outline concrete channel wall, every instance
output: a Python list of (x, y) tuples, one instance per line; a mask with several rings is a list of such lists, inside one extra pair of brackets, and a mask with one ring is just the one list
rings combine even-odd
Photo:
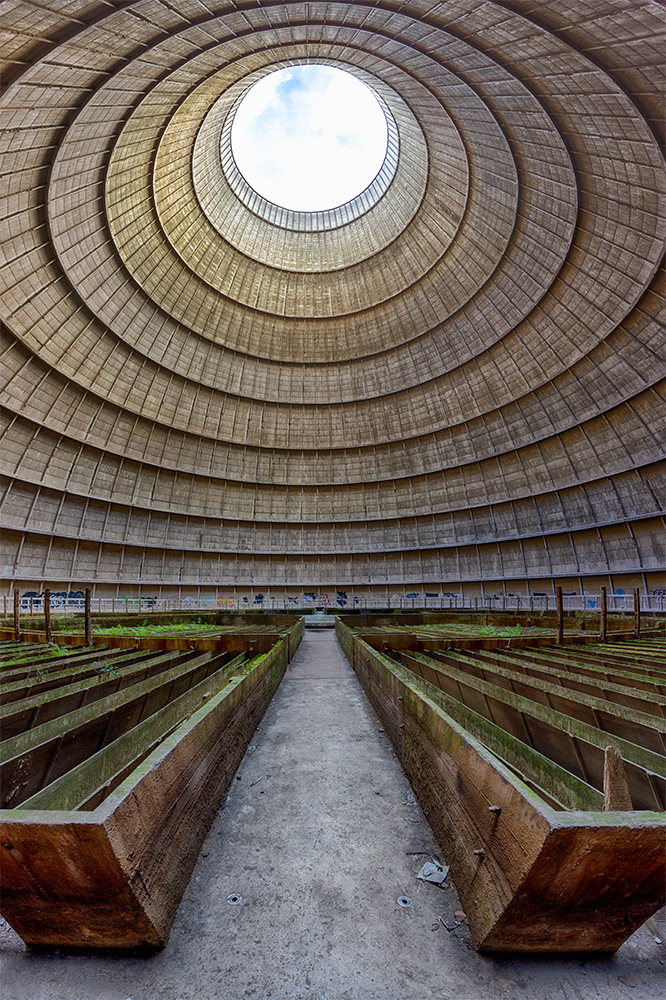
[[(338, 620), (337, 635), (365, 691), (381, 719), (447, 860), (468, 919), (476, 948), (491, 951), (613, 951), (664, 903), (666, 814), (655, 811), (603, 811), (604, 795), (548, 756), (547, 746), (534, 750), (500, 725), (482, 716), (399, 663), (390, 650), (377, 651)], [(663, 760), (654, 762), (663, 771)]]
[[(189, 661), (221, 662), (220, 669), (153, 710), (90, 758), (77, 751), (70, 759), (75, 763), (59, 779), (32, 793), (20, 807), (0, 810), (0, 865), (4, 916), (27, 944), (126, 949), (163, 947), (202, 842), (256, 728), (303, 636), (301, 619), (266, 652), (249, 657), (192, 653), (176, 670), (182, 674)], [(80, 718), (69, 719), (72, 729), (60, 733), (65, 742), (87, 734)], [(30, 741), (37, 747), (44, 743), (29, 730), (16, 739), (26, 742), (21, 760), (30, 761)], [(108, 714), (101, 700), (78, 711), (103, 720)], [(117, 695), (125, 705), (136, 699), (128, 688)], [(153, 692), (165, 684), (158, 678), (146, 683)], [(12, 748), (10, 760), (17, 764), (17, 747)]]

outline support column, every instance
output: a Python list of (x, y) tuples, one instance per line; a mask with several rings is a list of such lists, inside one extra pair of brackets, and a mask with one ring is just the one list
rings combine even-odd
[(14, 591), (14, 608), (13, 612), (14, 620), (14, 637), (16, 641), (20, 641), (20, 616), (19, 593), (16, 588)]
[(634, 588), (633, 592), (634, 598), (634, 637), (638, 639), (640, 636), (641, 618), (640, 595), (639, 588)]
[(86, 587), (85, 592), (84, 619), (85, 627), (85, 646), (92, 646), (91, 610), (91, 589)]
[(46, 643), (50, 643), (52, 640), (51, 625), (51, 619), (50, 598), (51, 594), (50, 589), (46, 589), (44, 596), (44, 608), (45, 630), (45, 639)]

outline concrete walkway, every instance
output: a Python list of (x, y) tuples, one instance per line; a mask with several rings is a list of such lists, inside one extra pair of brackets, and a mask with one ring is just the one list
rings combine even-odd
[[(441, 889), (414, 878), (427, 857), (410, 852), (439, 853), (400, 767), (332, 632), (307, 634), (266, 715), (206, 841), (176, 919), (169, 944), (163, 952), (147, 958), (29, 953), (9, 928), (1, 930), (2, 1000), (238, 1000), (511, 1000), (655, 999), (662, 996), (664, 951), (644, 928), (611, 959), (492, 959), (475, 954), (464, 923), (449, 932), (437, 917), (453, 929), (460, 906), (453, 886)], [(617, 976), (630, 973), (639, 984), (631, 989)], [(395, 900), (406, 894), (413, 906), (402, 909)], [(226, 901), (233, 893), (243, 897), (235, 906)]]

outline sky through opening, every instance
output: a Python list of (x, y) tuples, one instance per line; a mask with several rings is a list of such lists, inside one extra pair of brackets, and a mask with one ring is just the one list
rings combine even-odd
[(238, 167), (245, 180), (266, 199), (294, 211), (321, 211), (341, 205), (358, 195), (374, 178), (380, 169), (386, 153), (388, 137), (385, 117), (380, 105), (370, 89), (353, 75), (329, 65), (297, 65), (270, 73), (250, 88), (237, 109), (231, 132), (232, 151)]

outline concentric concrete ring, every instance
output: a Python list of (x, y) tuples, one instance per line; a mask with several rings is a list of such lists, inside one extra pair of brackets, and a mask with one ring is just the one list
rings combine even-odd
[[(657, 543), (664, 494), (659, 482), (663, 362), (662, 285), (664, 166), (658, 141), (660, 60), (653, 40), (664, 27), (660, 5), (607, 0), (590, 13), (557, 0), (539, 8), (525, 2), (244, 4), (83, 3), (49, 11), (25, 1), (0, 14), (11, 59), (0, 104), (6, 138), (3, 240), (3, 468), (9, 486), (0, 509), (11, 579), (89, 581), (116, 593), (123, 586), (275, 588), (355, 587), (361, 591), (480, 588), (502, 578), (534, 593), (546, 578), (648, 587), (663, 562)], [(234, 173), (226, 143), (235, 105), (250, 84), (272, 68), (305, 60), (343, 66), (374, 87), (395, 127), (385, 167), (372, 187), (335, 215), (287, 214), (253, 198)]]

